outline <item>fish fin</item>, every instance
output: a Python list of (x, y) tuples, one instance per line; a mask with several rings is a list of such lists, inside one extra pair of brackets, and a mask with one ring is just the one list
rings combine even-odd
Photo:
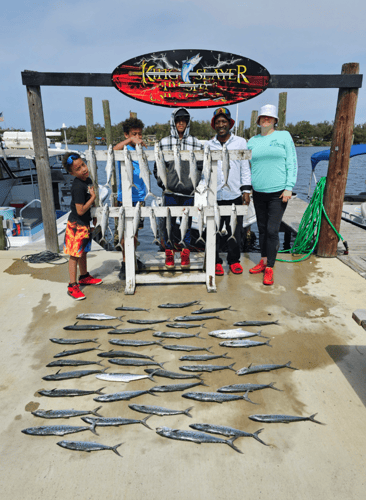
[(228, 368), (229, 368), (234, 371), (237, 371), (232, 367), (235, 365), (235, 361), (234, 363), (228, 366)]
[(268, 340), (265, 344), (269, 346), (269, 347), (273, 347), (273, 346), (269, 344), (270, 340)]
[(290, 361), (284, 365), (289, 368), (295, 370), (299, 370), (296, 368), (289, 365), (291, 365), (291, 361)]
[(60, 368), (56, 373), (56, 376), (61, 370)]
[(250, 363), (248, 367), (248, 370), (252, 365), (253, 363)]
[(316, 420), (315, 419), (314, 417), (318, 414), (316, 413), (312, 415), (309, 418), (309, 420), (315, 423), (322, 425), (326, 425), (326, 424)]
[(243, 398), (244, 400), (253, 404), (257, 404), (259, 403), (254, 403), (254, 402), (250, 400), (248, 395), (249, 393), (249, 391), (247, 391), (243, 396)]
[(103, 407), (101, 406), (98, 407), (91, 411), (92, 414), (98, 417), (102, 417), (103, 419), (102, 415), (98, 414), (98, 411)]
[(279, 389), (275, 387), (274, 386), (275, 382), (273, 382), (269, 384), (269, 387), (275, 390), (283, 392), (284, 391)]
[(258, 434), (262, 432), (265, 429), (263, 428), (261, 429), (260, 429), (252, 434), (253, 438), (260, 442), (262, 444), (266, 446), (271, 446), (269, 445), (264, 442), (259, 438), (258, 439)]
[(121, 445), (125, 443), (121, 443), (116, 445), (112, 447), (111, 446), (111, 450), (119, 456), (121, 457), (121, 456), (117, 450), (117, 448), (121, 446)]
[(95, 421), (91, 424), (90, 428), (91, 432), (92, 432), (96, 435), (100, 435), (96, 432), (95, 428), (96, 426), (96, 422)]
[(106, 388), (104, 387), (103, 387), (98, 390), (94, 392), (97, 394), (103, 394), (101, 391)]
[(146, 422), (146, 420), (147, 420), (153, 416), (152, 414), (150, 415), (149, 415), (140, 421), (142, 425), (143, 425), (149, 429), (152, 430), (151, 427), (148, 426)]
[(233, 444), (234, 442), (239, 436), (234, 436), (234, 437), (228, 440), (226, 440), (226, 443), (236, 451), (237, 451), (237, 452), (242, 454), (243, 452), (241, 451)]
[(195, 407), (193, 406), (191, 407), (190, 407), (185, 410), (184, 411), (183, 413), (189, 417), (192, 418), (192, 414), (191, 416), (189, 412)]
[(226, 355), (229, 353), (225, 353), (220, 357), (227, 359), (232, 359), (232, 358)]

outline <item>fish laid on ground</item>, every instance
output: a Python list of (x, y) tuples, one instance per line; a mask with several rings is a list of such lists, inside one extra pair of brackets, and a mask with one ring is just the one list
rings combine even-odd
[(260, 429), (254, 433), (250, 433), (237, 429), (225, 426), (207, 424), (197, 423), (195, 424), (191, 424), (190, 427), (196, 430), (210, 433), (223, 435), (228, 437), (232, 436), (241, 437), (252, 437), (264, 445), (269, 446), (261, 440), (257, 435), (265, 429)]
[(150, 180), (151, 172), (148, 165), (148, 161), (145, 152), (144, 152), (141, 144), (137, 144), (136, 147), (136, 151), (138, 156), (140, 173), (139, 176), (143, 181), (146, 187), (147, 191), (147, 193), (145, 197), (145, 201), (149, 196), (151, 196), (155, 198), (157, 197), (151, 192), (151, 182)]
[(125, 224), (125, 209), (123, 205), (119, 208), (118, 215), (118, 242), (115, 248), (120, 248), (121, 251), (123, 251), (122, 240), (124, 238)]
[(222, 153), (222, 170), (224, 177), (224, 183), (222, 187), (222, 189), (226, 187), (230, 190), (230, 186), (228, 185), (228, 181), (230, 168), (230, 164), (229, 153), (227, 148), (226, 143), (223, 144)]
[(318, 424), (325, 425), (324, 423), (317, 421), (314, 417), (318, 414), (316, 413), (308, 417), (295, 416), (285, 415), (274, 415), (262, 414), (250, 415), (249, 418), (250, 420), (268, 423), (288, 423), (302, 421), (306, 421), (308, 420)]
[(54, 361), (46, 365), (46, 367), (54, 367), (75, 366), (81, 366), (94, 365), (96, 364), (102, 366), (102, 361), (86, 361), (82, 360), (66, 359), (62, 359)]
[(196, 208), (198, 208), (198, 225), (199, 237), (196, 241), (196, 244), (198, 241), (202, 241), (205, 245), (205, 241), (202, 236), (203, 235), (204, 225), (204, 214), (203, 207), (204, 206), (200, 205)]
[(186, 374), (177, 373), (169, 371), (162, 369), (155, 369), (157, 370), (149, 369), (145, 369), (145, 372), (155, 376), (160, 377), (174, 379), (191, 379), (193, 378), (202, 380), (200, 375)]
[[(149, 312), (150, 310), (151, 309), (146, 309), (138, 307), (120, 306), (122, 307), (118, 307), (114, 309), (116, 310), (129, 311), (131, 312), (140, 311), (145, 311)], [(146, 330), (144, 329), (137, 329), (140, 331)]]
[(160, 178), (165, 188), (167, 187), (167, 174), (165, 162), (163, 156), (163, 154), (159, 146), (159, 142), (156, 142), (154, 146), (154, 153), (157, 172), (158, 177)]
[(95, 394), (104, 394), (101, 392), (104, 388), (104, 387), (98, 390), (90, 390), (68, 389), (60, 389), (44, 390), (40, 390), (39, 389), (38, 394), (49, 397), (72, 397), (88, 395)]
[(102, 416), (98, 412), (102, 407), (101, 405), (93, 410), (87, 411), (89, 410), (76, 410), (72, 409), (58, 410), (35, 410), (32, 414), (38, 417), (48, 419), (56, 419), (61, 418), (63, 419), (75, 417), (84, 416), (91, 414), (100, 417)]
[(266, 342), (262, 342), (247, 340), (243, 339), (245, 340), (230, 340), (224, 341), (219, 343), (220, 346), (228, 347), (241, 348), (246, 348), (265, 345), (272, 347), (269, 343), (271, 341), (269, 340)]
[(197, 337), (195, 338), (205, 339), (202, 337), (200, 337), (200, 332), (197, 334), (188, 334), (176, 332), (156, 332), (152, 335), (156, 337), (167, 338), (172, 338), (179, 339), (186, 338), (190, 338)]
[(219, 207), (217, 203), (215, 203), (214, 208), (214, 218), (215, 220), (216, 230), (215, 234), (219, 234), (220, 236), (222, 235), (220, 229), (220, 222), (221, 218), (220, 211)]
[(118, 358), (114, 359), (109, 359), (108, 361), (109, 363), (124, 366), (158, 366), (162, 368), (165, 363), (166, 362), (160, 363), (157, 362), (144, 359), (131, 358), (133, 359), (126, 358), (120, 359), (121, 358)]
[(141, 203), (142, 202), (138, 201), (135, 207), (133, 221), (133, 233), (131, 237), (134, 238), (137, 233), (140, 222), (141, 216)]
[(125, 391), (109, 394), (104, 394), (95, 398), (94, 397), (94, 401), (101, 402), (111, 402), (125, 400), (129, 400), (132, 398), (134, 398), (144, 394), (152, 394), (151, 390), (142, 390), (138, 391)]
[(193, 417), (189, 412), (194, 408), (193, 406), (188, 408), (185, 410), (174, 410), (162, 407), (157, 406), (139, 405), (132, 404), (127, 406), (133, 410), (142, 413), (146, 413), (150, 415), (165, 416), (178, 415), (183, 414), (191, 418)]
[(121, 321), (122, 321), (122, 317), (117, 317), (109, 315), (102, 313), (84, 313), (76, 316), (76, 319), (83, 320), (95, 320), (100, 321), (109, 320), (113, 320), (117, 319)]
[(95, 330), (110, 329), (116, 329), (116, 326), (108, 325), (103, 325), (87, 324), (89, 325), (77, 324), (77, 321), (74, 325), (70, 325), (63, 327), (64, 330), (81, 331)]
[(55, 374), (48, 375), (44, 377), (41, 378), (46, 381), (63, 380), (75, 378), (81, 378), (90, 375), (100, 373), (105, 373), (103, 372), (109, 368), (105, 368), (104, 370), (80, 370), (60, 373), (60, 370)]
[(180, 226), (181, 239), (179, 243), (179, 245), (186, 247), (186, 245), (184, 242), (184, 238), (186, 234), (188, 229), (189, 215), (189, 208), (187, 207), (183, 209)]
[(21, 432), (28, 435), (45, 436), (55, 435), (60, 436), (84, 431), (89, 430), (95, 434), (97, 434), (95, 430), (95, 425), (91, 425), (90, 427), (82, 426), (55, 425), (53, 426), (44, 426), (32, 427), (24, 429)]
[(169, 319), (160, 320), (146, 319), (130, 319), (126, 322), (133, 324), (154, 324), (163, 323), (169, 321)]
[(108, 334), (132, 334), (139, 333), (144, 331), (155, 330), (152, 328), (146, 327), (134, 328), (130, 327), (128, 328), (122, 329), (118, 329), (116, 328), (108, 332)]
[(173, 147), (174, 161), (174, 167), (177, 173), (178, 178), (179, 180), (178, 185), (181, 184), (183, 185), (182, 179), (181, 177), (182, 173), (181, 158), (180, 151), (177, 145), (174, 145)]
[(175, 318), (174, 317), (174, 321), (183, 321), (181, 322), (190, 321), (202, 321), (212, 319), (218, 319), (223, 320), (220, 317), (211, 315), (202, 315), (198, 316), (179, 316)]
[(154, 240), (151, 242), (154, 243), (154, 242), (159, 243), (158, 236), (157, 220), (156, 217), (153, 207), (150, 207), (150, 222), (151, 228), (153, 232), (154, 236)]
[(192, 399), (203, 402), (212, 402), (221, 403), (225, 402), (238, 400), (242, 399), (253, 404), (257, 404), (251, 401), (248, 396), (247, 393), (243, 395), (230, 394), (226, 394), (217, 392), (204, 393), (198, 392), (191, 392), (189, 393), (185, 393), (181, 396), (188, 399)]
[(137, 190), (137, 186), (133, 183), (133, 177), (134, 169), (131, 155), (130, 150), (126, 147), (125, 146), (123, 150), (124, 154), (124, 159), (128, 181), (130, 185), (130, 190), (134, 186)]
[(182, 328), (186, 329), (195, 328), (199, 328), (204, 327), (205, 329), (205, 324), (194, 324), (194, 325), (186, 323), (180, 322), (182, 323), (168, 323), (166, 326), (170, 328)]
[(106, 233), (108, 228), (109, 218), (109, 207), (107, 203), (103, 206), (102, 212), (100, 225), (101, 229), (102, 237), (99, 242), (100, 243), (104, 242), (105, 244), (106, 242)]
[(97, 343), (98, 339), (99, 338), (89, 339), (75, 339), (57, 338), (51, 338), (50, 341), (55, 343), (62, 344), (74, 344), (87, 343), (92, 342)]
[(209, 350), (213, 347), (212, 346), (208, 347), (209, 348), (195, 346), (185, 345), (175, 345), (167, 344), (162, 346), (164, 349), (180, 351), (189, 351), (187, 352), (193, 351), (197, 351), (204, 350), (210, 352), (212, 352)]
[(141, 358), (145, 359), (154, 360), (154, 356), (152, 357), (149, 356), (136, 353), (127, 351), (121, 351), (109, 350), (111, 351), (99, 353), (98, 355), (99, 357), (108, 358), (117, 358), (121, 357), (130, 358)]
[(243, 375), (253, 373), (266, 372), (283, 368), (287, 368), (295, 370), (299, 370), (298, 369), (291, 366), (291, 361), (287, 362), (289, 363), (283, 364), (277, 364), (258, 365), (254, 366), (251, 364), (247, 367), (242, 368), (237, 371), (236, 372), (237, 375)]
[(190, 365), (180, 366), (179, 369), (183, 371), (203, 372), (204, 371), (209, 372), (218, 371), (226, 369), (231, 369), (229, 370), (236, 371), (233, 367), (235, 363), (233, 363), (233, 364), (225, 366), (219, 365)]
[(238, 392), (252, 392), (268, 388), (273, 389), (279, 391), (283, 391), (275, 387), (274, 388), (274, 383), (266, 384), (253, 384), (247, 383), (249, 384), (235, 384), (224, 386), (218, 389), (217, 388), (217, 392), (233, 393)]
[(262, 326), (269, 325), (273, 324), (278, 325), (278, 320), (274, 321), (242, 321), (234, 323), (234, 326)]
[(121, 382), (128, 383), (132, 381), (135, 381), (148, 378), (154, 382), (153, 376), (155, 372), (152, 369), (152, 373), (149, 375), (140, 374), (120, 373), (105, 373), (97, 375), (95, 377), (101, 380), (113, 382)]
[(236, 311), (230, 308), (233, 306), (228, 306), (230, 307), (224, 307), (208, 308), (204, 309), (202, 306), (199, 310), (193, 311), (190, 313), (196, 315), (209, 314), (214, 313), (226, 310)]
[(193, 150), (191, 150), (189, 154), (189, 177), (191, 180), (193, 187), (193, 191), (191, 194), (193, 195), (199, 182), (197, 164), (195, 155)]
[(105, 450), (110, 450), (117, 454), (120, 458), (121, 456), (116, 449), (124, 443), (118, 444), (114, 446), (109, 446), (94, 442), (86, 441), (88, 442), (78, 441), (70, 441), (64, 440), (56, 443), (61, 447), (71, 450), (87, 452)]
[(65, 350), (61, 352), (56, 354), (54, 357), (55, 358), (63, 357), (72, 355), (77, 354), (88, 352), (94, 350), (99, 350), (100, 345), (99, 344), (98, 348), (89, 348), (81, 349)]
[(108, 147), (107, 155), (106, 170), (106, 185), (110, 187), (112, 187), (110, 183), (112, 178), (112, 174), (115, 168), (115, 162), (113, 149), (111, 143)]
[(231, 359), (233, 359), (231, 357), (227, 356), (227, 352), (222, 355), (186, 355), (179, 358), (179, 360), (184, 361), (207, 361), (220, 358)]
[(230, 217), (230, 221), (231, 235), (228, 239), (228, 242), (230, 239), (234, 239), (236, 242), (236, 239), (234, 235), (236, 229), (237, 223), (237, 216), (236, 205), (233, 203)]
[(112, 339), (114, 340), (109, 340), (108, 342), (113, 345), (124, 346), (133, 346), (138, 347), (142, 346), (159, 345), (163, 345), (161, 341), (155, 341), (151, 340), (147, 341), (139, 340), (122, 340)]
[(229, 445), (232, 448), (239, 453), (243, 453), (232, 443), (238, 438), (236, 436), (228, 440), (223, 439), (215, 437), (203, 432), (193, 431), (180, 430), (176, 429), (171, 429), (167, 427), (158, 427), (156, 430), (157, 434), (171, 439), (194, 442), (199, 444), (204, 443), (214, 443), (218, 444), (220, 443)]
[(199, 385), (208, 386), (201, 380), (198, 382), (189, 383), (181, 384), (171, 384), (160, 386), (155, 386), (151, 388), (151, 392), (172, 392), (183, 391), (189, 389), (190, 389)]
[(212, 158), (210, 148), (207, 142), (204, 147), (203, 168), (203, 172), (205, 183), (205, 191), (209, 190), (214, 194), (210, 186), (211, 182), (212, 166)]
[(158, 308), (183, 308), (187, 307), (198, 304), (199, 306), (200, 302), (201, 301), (190, 301), (192, 302), (179, 303), (175, 304), (169, 303), (158, 305)]
[(250, 332), (240, 329), (230, 329), (228, 330), (218, 330), (209, 332), (209, 335), (213, 337), (224, 339), (243, 339), (251, 337), (258, 336), (264, 338), (269, 338), (262, 335), (261, 336), (261, 331), (255, 332)]
[(92, 417), (82, 417), (82, 420), (85, 422), (95, 426), (100, 426), (104, 427), (109, 426), (118, 426), (136, 424), (141, 424), (151, 430), (153, 430), (148, 426), (146, 422), (153, 415), (149, 415), (149, 416), (142, 420), (135, 419), (131, 419), (119, 417), (102, 417), (98, 418)]
[(171, 240), (172, 222), (171, 212), (169, 207), (167, 207), (166, 210), (167, 210), (166, 221), (166, 228), (168, 239), (167, 238), (167, 243), (170, 243), (171, 246), (173, 246), (173, 244)]

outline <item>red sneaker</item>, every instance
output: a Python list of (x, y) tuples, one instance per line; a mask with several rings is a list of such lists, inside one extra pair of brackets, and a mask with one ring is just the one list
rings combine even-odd
[(95, 278), (88, 274), (87, 276), (81, 279), (79, 277), (79, 280), (78, 284), (83, 286), (88, 285), (99, 285), (104, 281), (101, 279)]
[(229, 266), (229, 267), (232, 273), (236, 274), (240, 274), (243, 273), (243, 268), (240, 263), (235, 263), (230, 265)]
[(182, 253), (181, 251), (181, 267), (184, 268), (188, 268), (190, 265), (190, 250), (186, 249), (183, 249)]
[(266, 267), (263, 260), (260, 260), (259, 264), (258, 264), (249, 270), (250, 273), (253, 274), (258, 274), (265, 271)]
[(224, 275), (224, 270), (222, 264), (218, 263), (217, 262), (215, 269), (215, 275), (220, 276)]
[(273, 285), (274, 281), (273, 276), (273, 268), (267, 267), (266, 267), (263, 280), (263, 284), (266, 285)]
[(171, 269), (175, 267), (174, 260), (174, 253), (171, 251), (173, 250), (166, 249), (165, 252), (165, 267)]
[(86, 297), (81, 291), (78, 284), (72, 285), (69, 284), (67, 294), (76, 300), (82, 300), (86, 298)]

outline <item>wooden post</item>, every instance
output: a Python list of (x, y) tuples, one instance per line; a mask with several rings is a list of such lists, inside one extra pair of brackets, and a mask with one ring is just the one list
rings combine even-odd
[(279, 94), (278, 111), (278, 116), (279, 118), (277, 126), (277, 130), (283, 130), (285, 129), (286, 121), (287, 99), (287, 92), (283, 92)]
[(130, 111), (130, 119), (135, 118), (137, 118), (137, 113), (135, 112)]
[(51, 171), (49, 161), (42, 103), (40, 86), (27, 86), (27, 93), (32, 134), (35, 153), (35, 158), (41, 204), (41, 210), (44, 229), (46, 249), (55, 253), (59, 253), (59, 248), (56, 223), (56, 216), (52, 186)]
[(251, 115), (250, 134), (250, 138), (256, 135), (257, 135), (257, 124), (258, 112), (257, 110), (253, 110)]
[[(111, 121), (110, 113), (109, 100), (102, 100), (103, 109), (105, 126), (106, 139), (107, 149), (111, 145), (113, 145), (113, 141)], [(117, 190), (116, 171), (114, 166), (112, 173), (111, 185), (113, 194), (113, 206), (117, 206)]]
[(244, 137), (244, 120), (240, 120), (239, 122), (238, 135), (240, 137)]
[[(338, 232), (339, 232), (349, 165), (349, 161), (358, 93), (358, 88), (340, 88), (339, 92), (331, 146), (330, 152), (327, 181), (324, 198), (324, 208), (330, 220)], [(337, 253), (338, 237), (328, 223), (323, 215), (322, 220), (318, 245), (317, 255), (323, 257), (336, 257)], [(342, 74), (359, 74), (359, 63), (347, 63), (342, 66)]]
[[(87, 140), (88, 146), (92, 146), (93, 149), (95, 149), (95, 139), (93, 115), (93, 109), (92, 98), (85, 97), (85, 106), (86, 120)], [(97, 168), (96, 164), (96, 169), (95, 178), (92, 179), (96, 196), (95, 203), (94, 201), (95, 206), (100, 206), (99, 194), (99, 190)], [(89, 171), (90, 173), (90, 168)]]
[(4, 250), (5, 248), (5, 234), (3, 226), (3, 216), (0, 216), (0, 250)]

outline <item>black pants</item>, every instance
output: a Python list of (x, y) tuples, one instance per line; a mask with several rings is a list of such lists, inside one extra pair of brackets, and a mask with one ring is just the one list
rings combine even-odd
[[(227, 261), (229, 265), (240, 262), (240, 250), (242, 230), (243, 220), (243, 216), (237, 216), (237, 225), (234, 234), (236, 241), (233, 238), (227, 241), (228, 249), (227, 257)], [(228, 232), (228, 238), (232, 235), (230, 224), (230, 216), (221, 216), (220, 223), (220, 232), (225, 222), (226, 228)], [(241, 196), (236, 199), (230, 200), (218, 200), (217, 202), (219, 206), (224, 205), (242, 205), (242, 198)], [(219, 245), (221, 236), (216, 235), (216, 263), (222, 264), (222, 260), (219, 255)]]
[(267, 257), (267, 267), (274, 267), (276, 257), (279, 247), (279, 230), (283, 215), (287, 206), (287, 201), (285, 204), (280, 197), (283, 191), (267, 193), (253, 191), (253, 199), (257, 220), (257, 224), (259, 232), (259, 241), (262, 257)]

